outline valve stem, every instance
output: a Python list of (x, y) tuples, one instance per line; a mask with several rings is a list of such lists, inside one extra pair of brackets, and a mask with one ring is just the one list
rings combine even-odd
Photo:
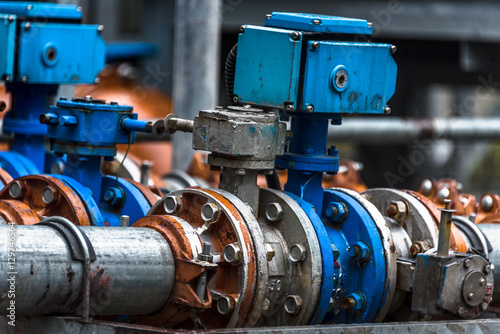
[(452, 214), (457, 211), (450, 209), (450, 205), (451, 201), (450, 199), (444, 199), (445, 207), (444, 209), (438, 209), (441, 210), (441, 214), (439, 230), (439, 235), (437, 252), (437, 256), (445, 257), (449, 255), (449, 247), (451, 232)]

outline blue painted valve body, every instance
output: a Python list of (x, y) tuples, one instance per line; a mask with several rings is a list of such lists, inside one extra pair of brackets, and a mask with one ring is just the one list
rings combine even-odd
[(11, 152), (0, 152), (0, 163), (13, 178), (50, 170), (50, 165), (54, 158), (45, 152), (43, 137), (47, 130), (46, 125), (38, 123), (38, 117), (45, 112), (51, 97), (57, 94), (58, 85), (65, 84), (94, 83), (98, 73), (104, 67), (105, 53), (105, 44), (101, 36), (99, 25), (81, 25), (82, 14), (81, 8), (73, 5), (5, 1), (0, 3), (0, 44), (5, 47), (0, 54), (0, 77), (6, 84), (6, 88), (12, 95), (12, 107), (4, 119), (3, 132), (7, 134), (15, 134)]
[(40, 116), (40, 122), (48, 126), (47, 137), (50, 142), (50, 149), (57, 155), (67, 155), (67, 160), (63, 175), (54, 175), (68, 184), (83, 200), (91, 212), (94, 225), (103, 225), (120, 226), (120, 215), (128, 215), (131, 223), (145, 216), (151, 205), (135, 184), (124, 179), (101, 175), (101, 162), (102, 158), (112, 161), (116, 153), (116, 144), (135, 143), (135, 131), (150, 132), (152, 125), (148, 122), (137, 120), (137, 114), (132, 112), (133, 107), (114, 103), (106, 103), (102, 100), (96, 100), (88, 98), (68, 100), (62, 97), (56, 105), (49, 108), (48, 112)]
[[(334, 147), (327, 148), (327, 135), (329, 123), (340, 125), (343, 114), (386, 114), (391, 111), (387, 105), (395, 90), (397, 67), (391, 55), (396, 49), (388, 44), (371, 43), (372, 26), (363, 20), (317, 15), (274, 12), (267, 17), (265, 26), (242, 26), (238, 42), (234, 89), (235, 101), (260, 107), (280, 109), (284, 117), (291, 117), (291, 137), (285, 154), (276, 158), (276, 168), (288, 170), (288, 180), (284, 188), (291, 197), (296, 199), (309, 217), (320, 241), (323, 266), (321, 297), (312, 324), (326, 320), (341, 323), (374, 321), (380, 313), (388, 293), (387, 284), (388, 280), (382, 238), (373, 219), (359, 201), (348, 194), (322, 188), (322, 176), (324, 172), (334, 174), (338, 171), (338, 150)], [(338, 297), (351, 303), (338, 308)]]

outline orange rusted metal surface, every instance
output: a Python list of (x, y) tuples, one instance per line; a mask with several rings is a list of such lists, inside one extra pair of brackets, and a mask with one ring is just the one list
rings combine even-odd
[(359, 164), (354, 161), (345, 159), (340, 161), (339, 166), (339, 172), (335, 175), (323, 175), (323, 188), (328, 188), (335, 187), (348, 189), (353, 190), (359, 193), (366, 191), (368, 188), (361, 179), (360, 170)]
[(212, 305), (212, 300), (208, 285), (205, 291), (204, 300), (201, 300), (196, 293), (196, 284), (202, 273), (208, 271), (210, 275), (207, 279), (207, 281), (212, 278), (216, 265), (196, 261), (189, 238), (183, 233), (184, 229), (176, 217), (164, 215), (153, 215), (142, 218), (133, 224), (134, 227), (147, 227), (152, 228), (162, 234), (170, 245), (175, 259), (175, 268), (176, 272), (175, 281), (171, 295), (166, 303), (161, 310), (153, 314), (145, 316), (134, 316), (135, 322), (147, 325), (158, 326), (174, 326), (189, 319), (197, 310), (208, 310)]
[[(90, 226), (90, 219), (82, 201), (74, 191), (62, 181), (49, 175), (29, 175), (17, 179), (12, 182), (19, 182), (22, 190), (21, 195), (17, 198), (13, 198), (9, 193), (9, 184), (0, 192), (0, 199), (5, 200), (16, 200), (25, 204), (30, 208), (40, 217), (45, 216), (60, 216), (66, 218), (77, 225)], [(42, 198), (42, 191), (49, 186), (54, 191), (54, 200), (50, 203), (45, 203)]]
[(9, 173), (3, 169), (0, 168), (0, 181), (4, 186), (12, 181), (13, 179)]
[[(210, 237), (210, 241), (215, 249), (215, 252), (221, 254), (221, 262), (218, 263), (216, 280), (209, 283), (213, 290), (231, 299), (237, 306), (231, 314), (221, 315), (217, 310), (216, 303), (209, 309), (198, 315), (202, 322), (211, 328), (237, 327), (244, 323), (253, 301), (257, 276), (257, 269), (253, 241), (244, 221), (238, 211), (226, 198), (215, 192), (197, 187), (191, 187), (182, 191), (182, 207), (176, 215), (195, 228), (206, 229), (206, 235)], [(248, 255), (248, 262), (244, 265), (236, 266), (223, 261), (222, 254), (225, 246), (234, 242), (245, 248)], [(208, 202), (209, 198), (215, 199), (219, 205), (227, 210), (221, 210), (220, 215), (215, 221), (207, 224), (200, 215), (202, 206)], [(163, 205), (155, 205), (148, 214), (153, 215), (166, 215)], [(236, 322), (232, 322), (236, 317)]]
[[(444, 199), (451, 199), (451, 209), (457, 210), (456, 215), (467, 216), (476, 212), (477, 208), (477, 202), (474, 195), (468, 194), (460, 193), (458, 182), (453, 179), (445, 178), (437, 181), (432, 179), (423, 180), (420, 185), (418, 192), (432, 201), (438, 208), (444, 208)], [(429, 180), (432, 184), (430, 191), (423, 189), (424, 182), (428, 182)]]
[(0, 215), (8, 222), (12, 222), (17, 225), (32, 225), (36, 224), (40, 221), (40, 217), (26, 204), (22, 202), (15, 200), (0, 200)]
[[(404, 191), (413, 196), (419, 200), (427, 209), (431, 215), (434, 219), (434, 223), (439, 227), (441, 213), (439, 209), (435, 203), (428, 198), (418, 192), (407, 190)], [(467, 252), (468, 250), (467, 244), (460, 231), (453, 223), (451, 227), (450, 250), (461, 252)]]
[(491, 207), (484, 207), (480, 204), (478, 207), (477, 212), (476, 223), (500, 223), (500, 196), (492, 193), (484, 193), (479, 203), (483, 203), (483, 199), (488, 196), (492, 198), (492, 203)]

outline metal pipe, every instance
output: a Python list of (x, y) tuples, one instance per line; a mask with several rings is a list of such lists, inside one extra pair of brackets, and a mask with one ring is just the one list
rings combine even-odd
[(437, 252), (437, 256), (447, 257), (449, 254), (450, 241), (451, 233), (452, 214), (457, 211), (449, 209), (451, 201), (452, 200), (446, 199), (444, 201), (445, 205), (445, 209), (441, 209), (441, 216), (439, 230), (439, 234)]
[[(91, 263), (90, 280), (90, 315), (148, 314), (157, 311), (165, 304), (171, 293), (175, 278), (175, 268), (173, 255), (169, 245), (159, 232), (148, 228), (132, 228), (84, 226), (80, 228), (88, 237), (98, 258)], [(83, 297), (83, 263), (72, 259), (68, 245), (63, 236), (54, 228), (47, 226), (15, 226), (15, 238), (9, 231), (10, 225), (0, 225), (0, 247), (5, 250), (0, 253), (0, 272), (3, 276), (0, 280), (0, 314), (6, 315), (12, 299), (15, 303), (15, 316), (30, 315), (43, 315), (52, 313), (65, 314), (76, 314), (82, 306)], [(13, 254), (8, 254), (6, 245), (15, 245)], [(12, 290), (11, 282), (14, 282), (14, 296), (10, 297), (5, 293)], [(9, 263), (8, 257), (15, 256), (15, 264)], [(12, 274), (13, 280), (6, 281)]]
[[(173, 91), (174, 110), (180, 117), (192, 120), (200, 110), (215, 107), (218, 93), (220, 28), (221, 24), (221, 0), (176, 0), (175, 5), (174, 42)], [(193, 154), (192, 145), (192, 135), (181, 133), (174, 135), (173, 169), (186, 170)]]
[(335, 142), (344, 141), (366, 144), (410, 144), (419, 139), (479, 140), (500, 140), (500, 118), (438, 118), (416, 119), (406, 119), (394, 117), (361, 117), (359, 118), (345, 118), (340, 126), (334, 125), (330, 125), (328, 135), (328, 139)]

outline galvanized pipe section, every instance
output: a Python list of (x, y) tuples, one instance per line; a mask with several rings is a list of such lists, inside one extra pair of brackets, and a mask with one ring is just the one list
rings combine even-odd
[(344, 119), (341, 126), (330, 125), (328, 135), (328, 139), (335, 142), (344, 141), (365, 144), (404, 144), (413, 143), (418, 139), (424, 139), (428, 138), (437, 139), (464, 140), (500, 140), (500, 118), (440, 118), (418, 119), (406, 119), (388, 116), (390, 117), (371, 117), (349, 118)]
[(500, 299), (500, 284), (495, 283), (500, 281), (500, 224), (476, 224), (479, 228), (487, 238), (491, 245), (493, 250), (489, 252), (489, 259), (492, 264), (496, 268), (497, 268), (494, 272), (494, 280), (495, 284), (492, 296), (494, 302), (498, 302)]
[[(221, 0), (177, 0), (175, 4), (174, 46), (173, 87), (174, 111), (180, 117), (192, 120), (200, 110), (215, 107), (218, 90), (219, 65), (219, 47), (221, 19)], [(174, 169), (186, 170), (193, 154), (192, 145), (192, 134), (177, 133), (174, 137), (174, 150), (173, 159)]]
[[(156, 311), (165, 304), (171, 293), (175, 278), (175, 268), (173, 255), (168, 243), (156, 230), (145, 228), (96, 227), (86, 226), (80, 228), (88, 237), (95, 251), (97, 259), (91, 263), (90, 280), (90, 315), (148, 314)], [(0, 280), (0, 314), (6, 315), (11, 301), (15, 301), (15, 316), (30, 315), (43, 315), (52, 313), (65, 314), (81, 313), (83, 288), (83, 262), (72, 260), (69, 248), (63, 236), (53, 228), (48, 226), (15, 226), (16, 234), (14, 245), (15, 264), (9, 264), (7, 248), (8, 240), (12, 235), (9, 231), (10, 225), (0, 225), (0, 272), (2, 276)], [(13, 291), (15, 296), (9, 296), (8, 291)]]

